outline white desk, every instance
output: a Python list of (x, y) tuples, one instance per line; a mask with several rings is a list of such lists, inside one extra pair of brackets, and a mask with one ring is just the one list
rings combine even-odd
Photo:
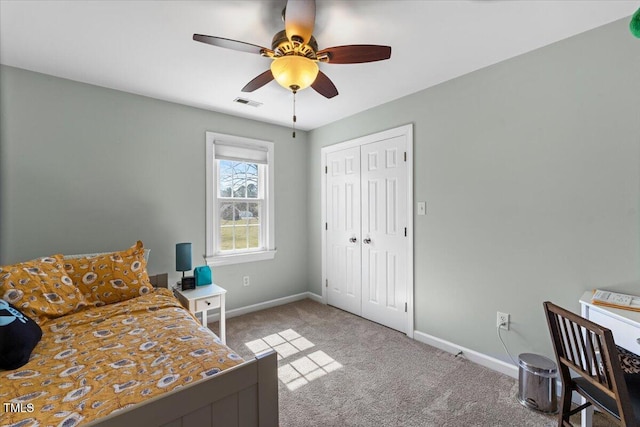
[(640, 354), (640, 312), (612, 308), (595, 305), (591, 303), (592, 291), (586, 291), (580, 299), (582, 316), (604, 327), (611, 329), (616, 344), (636, 354)]
[[(616, 344), (636, 354), (640, 354), (640, 312), (605, 307), (592, 304), (591, 299), (593, 292), (587, 290), (580, 299), (582, 317), (592, 321), (611, 330)], [(592, 421), (593, 408), (592, 406), (583, 411), (582, 423), (582, 427), (591, 427)]]
[(225, 298), (226, 290), (214, 284), (210, 285), (198, 286), (194, 289), (188, 290), (182, 290), (178, 287), (174, 288), (174, 293), (183, 306), (194, 314), (201, 313), (203, 326), (207, 327), (207, 310), (220, 308), (220, 322), (219, 320), (220, 338), (222, 343), (226, 344), (225, 317)]

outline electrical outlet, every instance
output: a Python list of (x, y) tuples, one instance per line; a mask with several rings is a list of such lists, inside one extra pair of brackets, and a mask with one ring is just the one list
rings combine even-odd
[(510, 315), (506, 313), (497, 312), (497, 322), (496, 326), (502, 329), (509, 330), (510, 319)]
[(250, 285), (250, 280), (249, 276), (243, 276), (243, 286), (247, 287), (248, 286)]

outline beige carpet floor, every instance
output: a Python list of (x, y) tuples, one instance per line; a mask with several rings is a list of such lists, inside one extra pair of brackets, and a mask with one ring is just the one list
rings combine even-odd
[[(550, 426), (556, 425), (555, 416), (547, 416), (525, 408), (516, 399), (518, 388), (517, 380), (408, 338), (398, 332), (337, 309), (309, 300), (301, 301), (229, 319), (227, 323), (227, 344), (245, 358), (271, 347), (279, 353), (279, 398), (281, 426)], [(594, 426), (601, 427), (612, 425), (603, 416), (596, 414)], [(575, 418), (575, 425), (579, 425), (579, 414)], [(211, 325), (212, 329), (217, 330), (217, 325)]]

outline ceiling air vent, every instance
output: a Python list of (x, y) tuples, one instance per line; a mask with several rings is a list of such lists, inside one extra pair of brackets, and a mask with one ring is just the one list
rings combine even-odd
[(239, 97), (235, 99), (234, 98), (234, 102), (242, 104), (247, 105), (254, 107), (258, 107), (262, 105), (262, 103), (244, 98), (239, 98)]

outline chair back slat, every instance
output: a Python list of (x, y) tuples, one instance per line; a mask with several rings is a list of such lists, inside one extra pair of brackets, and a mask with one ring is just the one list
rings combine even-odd
[(578, 355), (577, 361), (582, 370), (588, 371), (588, 362), (591, 355), (587, 353), (583, 343), (583, 332), (577, 324), (570, 322), (575, 351)]
[(570, 329), (570, 325), (567, 320), (562, 318), (559, 318), (555, 321), (560, 323), (561, 327), (561, 338), (565, 345), (564, 355), (567, 359), (573, 363), (576, 358), (571, 340)]
[[(589, 331), (586, 335), (588, 346), (588, 354), (593, 355), (597, 354), (596, 348), (600, 348), (599, 344), (597, 344), (598, 340), (598, 336)], [(589, 364), (591, 371), (596, 373), (599, 382), (605, 381), (609, 383), (608, 377), (603, 378), (598, 367), (598, 362), (596, 357), (590, 355)], [(594, 339), (596, 340), (596, 344), (594, 346)]]
[(630, 399), (620, 364), (612, 333), (610, 330), (549, 302), (545, 302), (544, 307), (556, 357), (558, 361), (563, 388), (568, 386), (575, 389), (571, 374), (572, 371), (588, 381), (594, 386), (616, 401), (621, 420), (625, 426), (638, 426), (634, 417)]

